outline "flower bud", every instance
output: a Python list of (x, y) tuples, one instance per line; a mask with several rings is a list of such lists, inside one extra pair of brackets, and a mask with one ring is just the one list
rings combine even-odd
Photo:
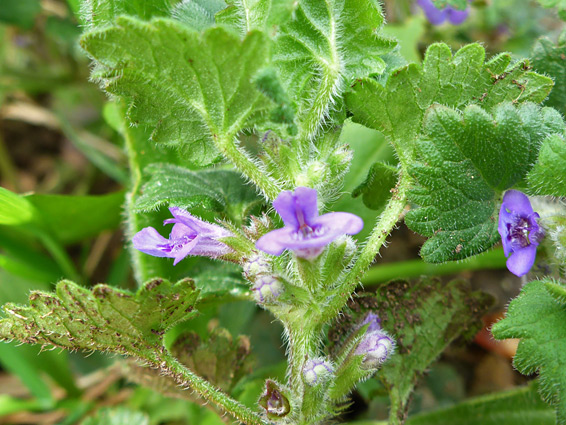
[(314, 359), (310, 359), (306, 361), (303, 367), (303, 376), (304, 380), (307, 384), (311, 386), (315, 386), (323, 383), (327, 381), (334, 372), (332, 365), (328, 362), (320, 358), (316, 358)]
[(283, 286), (280, 280), (274, 276), (270, 275), (260, 275), (254, 283), (253, 282), (252, 290), (256, 299), (258, 303), (271, 302), (275, 301), (283, 291)]
[(288, 399), (284, 394), (284, 390), (281, 389), (279, 384), (271, 380), (267, 380), (265, 389), (259, 400), (259, 405), (265, 409), (267, 416), (272, 418), (276, 417), (278, 418), (286, 416), (290, 410), (290, 404)]
[(269, 263), (263, 255), (254, 254), (250, 257), (248, 261), (243, 264), (243, 271), (247, 279), (251, 279), (255, 276), (262, 274), (267, 274), (271, 273), (271, 268)]
[(371, 332), (367, 332), (353, 354), (364, 355), (362, 365), (369, 369), (373, 369), (377, 368), (386, 361), (388, 357), (392, 354), (395, 348), (395, 341), (382, 330), (375, 330)]
[(369, 324), (365, 334), (376, 331), (381, 330), (381, 320), (375, 313), (369, 312), (365, 317), (361, 323), (360, 328), (368, 324)]

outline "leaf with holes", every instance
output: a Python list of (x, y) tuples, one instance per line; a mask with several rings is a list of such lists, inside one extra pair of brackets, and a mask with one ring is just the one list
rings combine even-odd
[(171, 326), (195, 316), (194, 305), (199, 294), (192, 281), (188, 279), (172, 284), (167, 281), (157, 279), (147, 283), (134, 294), (101, 284), (94, 287), (92, 291), (83, 288), (69, 281), (61, 281), (57, 286), (56, 293), (32, 292), (30, 296), (30, 308), (7, 304), (3, 307), (6, 318), (0, 320), (0, 340), (16, 340), (23, 343), (62, 347), (73, 350), (77, 349), (106, 351), (151, 359), (155, 352), (160, 349), (163, 335)]
[(566, 289), (562, 283), (549, 279), (538, 281), (533, 281), (524, 286), (519, 296), (514, 300), (510, 304), (505, 318), (492, 326), (492, 333), (496, 339), (520, 338), (521, 340), (514, 358), (514, 366), (522, 373), (528, 375), (538, 372), (540, 379), (540, 391), (544, 399), (557, 409), (558, 424), (566, 424), (566, 358), (564, 354), (566, 347), (566, 311), (564, 307), (564, 293)]
[(259, 70), (267, 64), (269, 42), (261, 32), (250, 32), (243, 40), (221, 28), (211, 28), (200, 34), (173, 20), (157, 19), (148, 23), (130, 18), (122, 17), (117, 19), (115, 25), (101, 30), (86, 33), (80, 41), (83, 47), (97, 63), (92, 77), (99, 81), (107, 92), (124, 98), (129, 106), (128, 119), (134, 124), (139, 124), (153, 129), (152, 138), (155, 142), (177, 146), (193, 164), (206, 165), (217, 160), (219, 155), (214, 144), (220, 140), (231, 140), (242, 130), (253, 127), (255, 120), (272, 108), (272, 102), (257, 89), (253, 79)]
[(362, 79), (356, 83), (346, 97), (347, 106), (353, 113), (353, 120), (368, 127), (382, 131), (394, 145), (403, 165), (411, 158), (425, 113), (430, 106), (436, 103), (460, 109), (469, 104), (476, 104), (489, 111), (504, 100), (519, 103), (527, 101), (540, 103), (548, 96), (553, 84), (550, 78), (531, 72), (528, 60), (512, 63), (510, 54), (501, 54), (485, 62), (485, 48), (478, 44), (467, 45), (453, 55), (447, 44), (432, 44), (427, 50), (422, 66), (417, 64), (411, 64), (396, 71), (390, 76), (385, 87), (371, 79)]
[(318, 131), (324, 120), (340, 98), (345, 88), (357, 78), (380, 74), (385, 70), (385, 63), (380, 56), (391, 51), (396, 43), (379, 35), (379, 30), (383, 23), (383, 15), (379, 3), (375, 0), (306, 0), (298, 3), (292, 19), (282, 26), (275, 38), (273, 59), (284, 85), (296, 104), (299, 137), (308, 138), (313, 137)]
[(534, 162), (541, 143), (547, 134), (563, 131), (564, 123), (559, 113), (551, 108), (543, 108), (528, 102), (517, 107), (508, 102), (494, 108), (492, 115), (476, 105), (468, 106), (462, 114), (444, 106), (437, 106), (429, 110), (424, 121), (424, 134), (418, 144), (418, 161), (410, 166), (409, 171), (415, 182), (415, 186), (409, 194), (410, 201), (416, 206), (405, 216), (406, 224), (413, 230), (429, 238), (422, 247), (421, 255), (426, 261), (435, 263), (465, 258), (486, 250), (498, 241), (497, 221), (500, 194), (524, 177)]

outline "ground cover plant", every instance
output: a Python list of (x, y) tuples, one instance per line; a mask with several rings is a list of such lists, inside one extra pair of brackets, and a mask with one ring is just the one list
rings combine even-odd
[[(0, 112), (2, 183), (0, 190), (0, 359), (6, 391), (0, 398), (1, 423), (124, 424), (444, 424), (566, 424), (566, 202), (566, 5), (559, 1), (533, 2), (521, 7), (514, 1), (429, 0), (385, 2), (370, 0), (79, 0), (58, 1), (11, 0), (1, 5)], [(59, 139), (58, 150), (42, 155), (51, 138)], [(419, 259), (412, 259), (407, 247), (417, 241)], [(480, 284), (475, 274), (489, 270)]]

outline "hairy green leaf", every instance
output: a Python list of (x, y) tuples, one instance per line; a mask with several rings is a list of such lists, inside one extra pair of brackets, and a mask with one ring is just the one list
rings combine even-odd
[[(554, 82), (554, 86), (545, 104), (554, 107), (566, 115), (566, 30), (561, 35), (556, 45), (549, 39), (545, 37), (539, 39), (536, 43), (531, 54), (533, 66), (537, 71), (553, 78)], [(564, 7), (566, 8), (566, 1)]]
[(462, 114), (452, 109), (442, 106), (431, 108), (425, 117), (424, 134), (419, 142), (418, 153), (419, 162), (413, 163), (409, 171), (416, 182), (408, 197), (416, 206), (406, 216), (406, 223), (413, 230), (429, 238), (422, 247), (421, 255), (426, 261), (435, 263), (465, 258), (486, 250), (499, 240), (497, 221), (498, 200), (502, 191), (513, 186), (524, 176), (535, 161), (539, 146), (546, 134), (561, 130), (564, 124), (559, 114), (553, 108), (541, 108), (531, 103), (526, 103), (516, 107), (509, 103), (505, 103), (493, 109), (492, 115), (476, 105), (468, 106)]
[(405, 424), (410, 425), (451, 425), (455, 424), (462, 425), (555, 425), (556, 417), (554, 413), (541, 399), (536, 390), (536, 386), (532, 384), (528, 386), (479, 397), (442, 409), (418, 414), (409, 418)]
[(375, 210), (380, 210), (391, 196), (398, 179), (398, 173), (397, 168), (377, 161), (370, 169), (365, 181), (352, 192), (352, 197), (356, 198), (362, 194), (364, 204), (369, 208)]
[(380, 301), (378, 315), (382, 320), (383, 327), (396, 339), (398, 346), (397, 352), (383, 367), (377, 375), (389, 389), (393, 407), (391, 414), (404, 415), (409, 397), (417, 380), (452, 341), (463, 335), (471, 338), (481, 325), (481, 317), (491, 303), (491, 297), (481, 292), (472, 292), (467, 282), (459, 280), (444, 284), (437, 280), (428, 279), (411, 286), (405, 282), (394, 282), (381, 287), (377, 290), (377, 299)]
[(136, 200), (135, 207), (138, 211), (144, 211), (153, 210), (163, 205), (171, 204), (187, 209), (199, 207), (222, 213), (229, 218), (240, 222), (247, 216), (250, 209), (262, 202), (253, 187), (247, 184), (237, 171), (216, 169), (200, 171), (193, 171), (170, 164), (152, 164), (144, 172), (152, 177), (142, 188), (142, 195)]
[(225, 0), (183, 0), (174, 7), (171, 12), (172, 17), (188, 26), (189, 28), (200, 31), (212, 26), (215, 24), (215, 15), (227, 6)]
[(557, 409), (558, 424), (566, 424), (566, 358), (564, 354), (566, 347), (566, 312), (562, 298), (557, 296), (557, 286), (565, 289), (562, 283), (549, 279), (538, 281), (533, 281), (524, 286), (519, 296), (510, 303), (505, 319), (498, 322), (492, 327), (492, 332), (496, 339), (521, 338), (514, 360), (514, 366), (522, 373), (528, 375), (538, 372), (540, 379), (540, 391), (544, 399)]
[(98, 64), (92, 76), (100, 81), (106, 91), (124, 98), (129, 106), (128, 118), (131, 123), (154, 129), (151, 137), (155, 142), (177, 146), (194, 164), (206, 165), (216, 160), (219, 154), (213, 143), (219, 139), (229, 140), (242, 130), (252, 127), (255, 119), (271, 109), (272, 103), (256, 87), (253, 78), (267, 62), (269, 42), (261, 32), (251, 32), (243, 40), (221, 28), (211, 28), (202, 33), (198, 33), (172, 20), (157, 19), (147, 23), (135, 19), (122, 17), (116, 20), (115, 26), (87, 33), (81, 40), (82, 45)]
[(468, 282), (461, 280), (455, 280), (446, 284), (434, 279), (426, 279), (413, 284), (403, 281), (394, 281), (379, 287), (374, 295), (362, 296), (351, 301), (340, 323), (329, 336), (330, 341), (340, 341), (342, 335), (348, 335), (368, 310), (374, 313), (382, 320), (381, 325), (397, 342), (397, 351), (382, 367), (376, 375), (388, 388), (391, 400), (391, 415), (403, 418), (406, 412), (410, 395), (419, 378), (452, 341), (459, 337), (472, 337), (481, 325), (481, 317), (493, 300), (489, 295), (479, 292), (472, 292)]
[(534, 194), (566, 197), (566, 141), (564, 137), (555, 134), (548, 137), (544, 140), (539, 152), (538, 160), (527, 176), (529, 187)]
[(471, 44), (462, 48), (453, 55), (446, 44), (433, 44), (428, 48), (422, 65), (411, 64), (396, 71), (390, 76), (385, 87), (371, 79), (362, 79), (354, 85), (351, 92), (346, 95), (347, 106), (354, 113), (353, 120), (368, 127), (383, 131), (396, 148), (402, 163), (410, 161), (426, 110), (432, 105), (436, 103), (460, 109), (469, 104), (476, 104), (488, 110), (505, 101), (521, 102), (528, 101), (539, 103), (546, 98), (552, 87), (552, 79), (530, 71), (528, 60), (512, 63), (510, 54), (500, 54), (485, 63), (485, 50), (480, 44)]
[(273, 32), (290, 18), (294, 10), (297, 6), (295, 0), (227, 0), (228, 7), (220, 12), (216, 15), (216, 21), (218, 24), (225, 25), (233, 29), (239, 34), (245, 36), (249, 32), (256, 29), (268, 32)]
[(82, 20), (88, 30), (100, 28), (113, 24), (116, 18), (121, 15), (129, 15), (144, 20), (148, 20), (154, 17), (161, 17), (168, 16), (171, 5), (175, 0), (153, 0), (149, 1), (145, 0), (82, 0), (81, 13)]
[(382, 73), (386, 66), (380, 56), (391, 51), (395, 43), (377, 34), (383, 23), (383, 17), (380, 5), (376, 0), (306, 0), (298, 3), (292, 20), (283, 25), (275, 38), (273, 59), (288, 93), (292, 96), (296, 105), (299, 136), (309, 138), (315, 135), (346, 87), (355, 79)]
[(32, 292), (30, 296), (30, 308), (7, 304), (3, 307), (6, 318), (0, 321), (0, 340), (16, 340), (24, 343), (54, 346), (70, 349), (95, 350), (107, 351), (139, 357), (146, 355), (149, 359), (160, 346), (162, 337), (165, 331), (175, 324), (190, 318), (196, 313), (193, 308), (198, 296), (192, 281), (187, 279), (174, 284), (159, 279), (149, 282), (135, 294), (112, 288), (106, 285), (96, 285), (92, 291), (83, 288), (69, 281), (62, 281), (57, 285), (56, 294), (40, 292)]

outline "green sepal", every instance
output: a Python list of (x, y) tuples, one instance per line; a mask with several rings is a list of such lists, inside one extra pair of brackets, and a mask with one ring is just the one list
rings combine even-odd
[(530, 282), (522, 288), (520, 295), (510, 303), (505, 318), (492, 326), (492, 333), (496, 339), (517, 338), (521, 339), (513, 362), (518, 371), (526, 375), (538, 372), (540, 379), (540, 391), (546, 402), (555, 407), (557, 414), (557, 424), (566, 424), (566, 395), (563, 391), (566, 387), (566, 359), (564, 355), (566, 336), (566, 312), (562, 296), (565, 290), (564, 283), (550, 279)]
[(398, 172), (397, 168), (381, 162), (377, 162), (372, 165), (369, 171), (365, 181), (355, 188), (351, 196), (355, 198), (361, 195), (364, 203), (367, 207), (373, 210), (379, 210), (383, 208), (391, 196), (398, 179)]
[(160, 349), (163, 334), (175, 324), (189, 319), (195, 315), (194, 305), (199, 294), (190, 278), (174, 284), (160, 279), (154, 279), (146, 284), (135, 293), (119, 290), (103, 284), (95, 286), (92, 290), (88, 290), (68, 281), (61, 281), (57, 286), (55, 294), (36, 292), (30, 293), (30, 307), (22, 307), (7, 303), (3, 308), (6, 318), (0, 320), (0, 340), (15, 340), (25, 343), (59, 347), (72, 349), (107, 351), (135, 356), (151, 358), (154, 352)]
[(423, 135), (418, 144), (418, 161), (410, 166), (409, 171), (415, 182), (415, 187), (409, 192), (409, 200), (418, 207), (411, 209), (405, 218), (407, 225), (413, 230), (429, 238), (422, 247), (421, 255), (425, 261), (436, 263), (465, 258), (487, 250), (498, 241), (497, 220), (499, 205), (499, 197), (502, 191), (511, 187), (524, 177), (535, 160), (539, 147), (547, 134), (564, 131), (564, 123), (561, 116), (553, 108), (542, 108), (529, 102), (515, 106), (510, 103), (504, 103), (494, 108), (491, 114), (476, 105), (470, 105), (462, 113), (440, 105), (430, 108), (425, 118)]

